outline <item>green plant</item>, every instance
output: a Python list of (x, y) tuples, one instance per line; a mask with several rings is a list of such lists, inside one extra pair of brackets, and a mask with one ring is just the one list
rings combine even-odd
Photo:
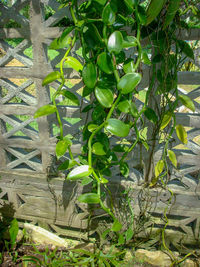
[(2, 217), (0, 221), (0, 249), (1, 247), (0, 261), (2, 264), (3, 260), (4, 253), (6, 250), (15, 262), (18, 256), (18, 255), (15, 249), (17, 245), (17, 237), (19, 229), (18, 223), (16, 219), (12, 217), (13, 210), (12, 205), (9, 205), (5, 204), (0, 210)]
[[(177, 125), (175, 114), (177, 108), (181, 103), (194, 112), (195, 108), (191, 99), (187, 96), (178, 94), (177, 83), (177, 73), (182, 66), (186, 58), (194, 59), (193, 50), (187, 42), (179, 39), (176, 34), (177, 30), (189, 27), (183, 17), (190, 9), (197, 18), (200, 12), (196, 10), (193, 0), (188, 7), (188, 1), (156, 0), (147, 1), (131, 0), (116, 1), (98, 0), (80, 2), (74, 1), (64, 1), (61, 7), (68, 7), (71, 14), (70, 26), (63, 31), (62, 35), (51, 43), (50, 49), (56, 49), (66, 48), (66, 52), (60, 63), (60, 69), (49, 74), (43, 79), (43, 87), (56, 80), (60, 81), (60, 85), (52, 98), (52, 103), (39, 108), (35, 114), (35, 118), (55, 113), (60, 127), (60, 132), (56, 146), (56, 154), (59, 159), (68, 151), (71, 159), (65, 161), (59, 166), (59, 170), (69, 170), (66, 179), (72, 181), (80, 180), (83, 186), (92, 183), (91, 191), (80, 196), (78, 200), (94, 207), (100, 207), (112, 218), (112, 225), (103, 235), (105, 236), (111, 232), (115, 237), (116, 244), (124, 245), (127, 241), (127, 231), (129, 230), (131, 238), (133, 234), (130, 228), (122, 231), (123, 225), (119, 220), (113, 206), (112, 194), (109, 189), (109, 178), (112, 174), (110, 169), (114, 166), (120, 170), (122, 176), (128, 177), (130, 164), (126, 157), (135, 149), (140, 149), (140, 160), (138, 168), (143, 170), (145, 187), (163, 186), (166, 190), (169, 179), (169, 163), (177, 169), (177, 161), (175, 153), (169, 148), (173, 140), (172, 135), (174, 130), (182, 143), (187, 143), (187, 133), (182, 125)], [(56, 98), (61, 95), (77, 104), (78, 100), (76, 95), (65, 89), (64, 67), (71, 68), (80, 73), (84, 86), (82, 94), (83, 98), (89, 96), (91, 103), (81, 110), (82, 113), (91, 113), (91, 119), (84, 127), (82, 133), (84, 143), (82, 147), (82, 153), (77, 161), (71, 151), (73, 139), (63, 135), (63, 125), (56, 102)], [(143, 107), (139, 110), (136, 104), (139, 84), (142, 78), (142, 63), (150, 66), (151, 74), (150, 83), (144, 97)], [(77, 42), (81, 42), (84, 65), (68, 54)], [(154, 162), (154, 155), (159, 143), (163, 145), (162, 156), (158, 162)], [(144, 40), (148, 40), (148, 46), (141, 45)], [(116, 141), (114, 145), (109, 141), (114, 137)], [(106, 198), (110, 198), (110, 205), (106, 204)], [(133, 51), (127, 57), (126, 50)]]
[(39, 251), (35, 246), (34, 249), (34, 255), (28, 256), (24, 256), (22, 259), (24, 267), (29, 266), (28, 263), (33, 263), (37, 266), (47, 266), (51, 267), (64, 266), (114, 266), (120, 266), (123, 262), (122, 258), (125, 252), (114, 252), (113, 247), (105, 254), (99, 250), (94, 251), (96, 252), (91, 252), (87, 250), (81, 249), (73, 249), (66, 252), (57, 252), (57, 248), (52, 251), (51, 252), (47, 246), (44, 252)]

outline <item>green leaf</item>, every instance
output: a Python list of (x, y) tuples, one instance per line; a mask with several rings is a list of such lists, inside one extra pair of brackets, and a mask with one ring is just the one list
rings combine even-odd
[(89, 124), (88, 127), (88, 131), (92, 132), (96, 130), (99, 126), (100, 125), (93, 124)]
[(132, 12), (133, 12), (135, 4), (135, 0), (124, 0), (125, 3), (128, 9)]
[(155, 176), (157, 177), (162, 173), (164, 166), (164, 161), (163, 160), (159, 160), (156, 165), (155, 168)]
[(78, 197), (78, 201), (81, 202), (89, 204), (98, 204), (100, 201), (99, 195), (95, 193), (87, 193), (83, 194)]
[[(69, 166), (69, 160), (68, 159), (66, 160), (62, 163), (59, 165), (58, 170), (67, 170)], [(76, 164), (75, 163), (75, 165), (76, 165)]]
[(147, 18), (146, 25), (150, 24), (159, 14), (161, 11), (166, 1), (167, 0), (151, 0), (151, 1), (148, 7), (147, 12)]
[(127, 94), (133, 91), (138, 84), (140, 83), (141, 79), (141, 74), (137, 73), (128, 73), (124, 75), (120, 80), (117, 85), (118, 90), (121, 90), (122, 94)]
[(101, 176), (100, 182), (103, 184), (107, 184), (109, 182), (105, 177)]
[(123, 69), (126, 74), (129, 73), (134, 73), (135, 71), (135, 64), (133, 59), (130, 58), (128, 59), (124, 62)]
[(118, 243), (117, 245), (121, 245), (125, 244), (125, 240), (123, 234), (119, 234)]
[(95, 95), (97, 99), (101, 105), (107, 108), (110, 108), (112, 106), (114, 99), (114, 97), (112, 91), (109, 89), (98, 87), (98, 84), (97, 87), (95, 89)]
[(179, 98), (183, 105), (192, 111), (195, 112), (195, 106), (193, 102), (190, 98), (191, 97), (189, 97), (186, 95), (179, 95)]
[(141, 25), (145, 25), (147, 22), (147, 17), (144, 7), (140, 5), (138, 5), (138, 17), (140, 21)]
[(75, 168), (68, 174), (67, 179), (70, 180), (76, 180), (81, 179), (85, 177), (90, 175), (92, 172), (92, 168), (89, 167), (89, 165), (83, 165), (79, 166)]
[(129, 147), (127, 145), (123, 144), (118, 144), (114, 146), (112, 150), (115, 152), (124, 152), (128, 151)]
[(86, 185), (90, 184), (93, 180), (93, 179), (89, 177), (86, 177), (81, 180), (81, 185), (85, 186)]
[(178, 46), (180, 47), (181, 51), (182, 52), (188, 57), (194, 60), (194, 54), (193, 50), (187, 42), (182, 40), (177, 40)]
[(142, 51), (142, 59), (143, 63), (147, 65), (151, 65), (151, 62), (146, 51)]
[(131, 103), (130, 112), (131, 114), (135, 119), (138, 115), (138, 111), (136, 106), (134, 102)]
[(177, 161), (175, 153), (171, 150), (168, 149), (168, 156), (170, 160), (175, 167), (177, 167)]
[(15, 217), (11, 222), (9, 229), (9, 233), (10, 237), (11, 248), (13, 248), (16, 242), (17, 235), (19, 230), (18, 222)]
[(122, 175), (126, 178), (129, 176), (129, 167), (127, 163), (125, 162), (121, 162), (120, 165), (120, 171)]
[(97, 75), (96, 66), (91, 62), (88, 63), (87, 62), (83, 68), (82, 73), (83, 80), (85, 84), (88, 88), (94, 88), (95, 85), (97, 80)]
[(97, 61), (97, 63), (100, 69), (104, 72), (108, 74), (112, 74), (113, 72), (113, 68), (111, 58), (109, 54), (105, 52), (103, 52), (98, 56)]
[(52, 105), (45, 105), (41, 107), (35, 112), (34, 117), (35, 118), (37, 118), (43, 116), (49, 115), (56, 112), (57, 109), (56, 106)]
[(136, 47), (137, 45), (137, 39), (133, 36), (126, 36), (125, 38), (124, 36), (123, 43), (123, 48), (125, 48)]
[(125, 233), (126, 241), (128, 241), (132, 239), (134, 233), (132, 229), (133, 228), (128, 228), (126, 232)]
[(171, 22), (174, 18), (180, 6), (181, 2), (181, 0), (170, 0), (169, 3), (168, 7), (167, 8), (167, 13), (166, 13), (164, 22), (163, 26), (163, 30), (167, 29), (166, 28)]
[(77, 96), (71, 92), (67, 90), (64, 89), (60, 91), (60, 94), (72, 101), (74, 104), (79, 105), (80, 105), (80, 104), (79, 100)]
[(58, 141), (58, 143), (56, 145), (56, 155), (58, 158), (63, 156), (66, 152), (69, 146), (73, 145), (72, 144), (71, 140), (67, 138), (68, 139)]
[(122, 227), (122, 224), (116, 219), (113, 224), (111, 230), (111, 231), (116, 232), (120, 231)]
[(83, 66), (76, 58), (69, 56), (65, 59), (64, 66), (65, 67), (72, 68), (77, 71), (79, 72), (80, 71), (83, 69)]
[(163, 129), (168, 125), (172, 118), (172, 114), (169, 110), (164, 116), (161, 122), (160, 129), (162, 130)]
[(121, 137), (126, 137), (129, 133), (130, 129), (129, 125), (128, 125), (117, 119), (111, 118), (113, 119), (108, 119), (108, 121), (106, 127), (105, 127), (107, 131), (108, 131), (114, 135)]
[(59, 38), (54, 39), (51, 43), (49, 47), (51, 49), (57, 49), (68, 48), (70, 46), (72, 39), (70, 35), (69, 37), (69, 33), (74, 29), (74, 26), (69, 26), (71, 27), (66, 28), (63, 32)]
[(176, 132), (177, 136), (179, 139), (183, 144), (187, 144), (188, 140), (187, 139), (187, 133), (185, 129), (182, 125), (178, 124), (180, 125), (176, 125)]
[(108, 0), (93, 0), (95, 1), (99, 3), (99, 4), (104, 6), (107, 1)]
[(60, 78), (61, 78), (61, 76), (60, 72), (56, 71), (49, 73), (43, 80), (42, 82), (42, 86), (44, 86)]
[(104, 23), (108, 25), (112, 25), (115, 21), (115, 17), (116, 18), (114, 10), (113, 11), (112, 6), (109, 2), (104, 8), (102, 14), (102, 18)]
[(116, 31), (114, 32), (110, 35), (110, 36), (108, 40), (108, 49), (111, 54), (112, 52), (116, 54), (119, 54), (123, 48), (123, 37), (120, 31)]
[(82, 97), (86, 97), (92, 93), (94, 88), (89, 88), (86, 86), (83, 88)]
[(117, 107), (121, 112), (128, 113), (130, 110), (130, 102), (128, 100), (124, 100), (120, 102), (119, 103)]
[(92, 148), (92, 152), (97, 155), (102, 156), (102, 155), (106, 155), (106, 153), (104, 149), (104, 146), (99, 142), (97, 142), (93, 144)]
[(158, 119), (158, 118), (154, 110), (148, 107), (147, 107), (144, 112), (144, 114), (148, 120), (149, 120), (154, 123), (157, 123)]

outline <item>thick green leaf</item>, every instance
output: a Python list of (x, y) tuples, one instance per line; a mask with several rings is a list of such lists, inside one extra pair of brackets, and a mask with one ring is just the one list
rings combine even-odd
[(126, 232), (125, 233), (126, 241), (128, 241), (132, 239), (134, 232), (132, 229), (133, 228), (128, 228)]
[(81, 180), (81, 185), (85, 186), (86, 185), (90, 184), (93, 180), (93, 179), (89, 177), (86, 177)]
[(136, 118), (138, 115), (138, 110), (134, 102), (132, 102), (130, 108), (130, 112), (132, 116)]
[(93, 124), (89, 124), (88, 127), (88, 131), (92, 132), (96, 130), (97, 129), (99, 125)]
[(147, 12), (147, 18), (146, 25), (150, 24), (159, 14), (161, 11), (166, 1), (167, 0), (151, 0), (151, 1), (148, 7)]
[(95, 1), (99, 3), (99, 4), (104, 6), (107, 1), (108, 0), (93, 0)]
[(114, 97), (112, 91), (110, 89), (106, 89), (102, 88), (97, 86), (95, 89), (95, 95), (97, 99), (101, 105), (107, 108), (110, 108), (112, 106), (114, 99)]
[(168, 156), (170, 160), (175, 167), (177, 167), (177, 161), (175, 153), (171, 150), (168, 150)]
[(15, 217), (11, 222), (9, 229), (10, 240), (11, 244), (11, 248), (13, 248), (16, 241), (17, 236), (19, 229), (18, 222)]
[(170, 0), (169, 3), (168, 7), (167, 8), (167, 12), (165, 16), (164, 24), (163, 25), (163, 29), (167, 29), (166, 28), (174, 18), (180, 6), (181, 2), (181, 0)]
[(121, 245), (125, 244), (125, 239), (123, 235), (124, 234), (119, 234), (118, 243), (117, 245)]
[(79, 166), (75, 168), (68, 174), (67, 179), (70, 180), (76, 180), (81, 179), (85, 177), (90, 175), (92, 172), (92, 168), (89, 167), (89, 165), (83, 165)]
[(117, 119), (112, 119), (114, 118), (110, 119), (109, 119), (107, 124), (105, 128), (107, 129), (105, 130), (107, 130), (114, 135), (121, 137), (126, 137), (129, 133), (130, 129), (129, 125), (128, 125)]
[(147, 17), (144, 7), (140, 5), (138, 5), (138, 16), (141, 24), (144, 25), (147, 23)]
[(113, 11), (112, 6), (109, 2), (104, 8), (102, 14), (102, 18), (104, 23), (108, 25), (112, 25), (115, 21), (115, 17), (116, 18), (114, 10)]
[(56, 71), (49, 73), (43, 80), (42, 82), (42, 86), (44, 86), (60, 78), (61, 78), (61, 76), (60, 72)]
[(117, 232), (121, 230), (122, 226), (122, 224), (116, 219), (113, 224), (111, 229), (113, 232)]
[(103, 52), (98, 56), (97, 61), (97, 63), (100, 69), (104, 72), (108, 74), (114, 73), (113, 72), (113, 68), (111, 58), (109, 54), (105, 52)]
[(82, 64), (75, 58), (70, 56), (69, 56), (65, 59), (64, 66), (64, 67), (71, 68), (72, 68), (77, 71), (81, 71), (83, 68)]
[(95, 85), (97, 80), (97, 73), (96, 66), (91, 62), (87, 63), (86, 63), (82, 71), (82, 74), (83, 80), (85, 84), (88, 88), (94, 88)]
[(108, 40), (108, 49), (111, 54), (112, 52), (116, 54), (119, 54), (123, 48), (123, 37), (120, 31), (116, 31), (114, 32), (110, 35), (110, 36)]
[(161, 131), (163, 129), (168, 125), (172, 118), (172, 113), (168, 111), (164, 116), (161, 123), (160, 127)]
[(80, 104), (79, 100), (77, 96), (71, 92), (67, 90), (64, 89), (60, 91), (60, 94), (67, 98), (77, 105), (81, 105)]
[(124, 100), (120, 102), (119, 103), (117, 107), (121, 112), (128, 113), (130, 110), (130, 102), (128, 100)]
[(106, 177), (101, 176), (100, 179), (101, 177), (100, 182), (103, 184), (107, 184), (109, 182), (108, 179), (104, 178)]
[(104, 146), (99, 142), (97, 142), (93, 144), (92, 148), (92, 152), (97, 155), (102, 156), (102, 155), (106, 155), (106, 153), (104, 149)]
[(162, 173), (164, 166), (164, 161), (163, 160), (159, 160), (156, 165), (155, 168), (155, 176), (157, 177)]
[(194, 54), (193, 50), (187, 42), (182, 40), (178, 40), (177, 42), (181, 50), (181, 52), (182, 52), (188, 57), (194, 60)]
[(146, 51), (142, 51), (142, 59), (143, 63), (147, 65), (151, 65), (151, 62)]
[(135, 64), (133, 59), (130, 58), (128, 59), (124, 62), (123, 69), (126, 74), (129, 73), (134, 73), (135, 71)]
[(176, 125), (176, 132), (177, 136), (179, 139), (183, 144), (187, 144), (188, 140), (187, 139), (187, 133), (185, 129), (182, 125), (178, 124), (180, 125)]
[(72, 143), (70, 139), (67, 138), (64, 140), (57, 141), (59, 142), (56, 144), (56, 155), (58, 158), (63, 156), (66, 152), (68, 148), (68, 147), (72, 145)]
[(113, 148), (113, 151), (118, 152), (126, 152), (129, 148), (129, 147), (123, 144), (117, 144), (119, 145), (115, 145)]
[(98, 204), (100, 201), (99, 195), (95, 193), (87, 193), (80, 195), (78, 198), (79, 202), (81, 202), (89, 204)]
[(69, 33), (74, 29), (74, 26), (70, 26), (72, 27), (69, 27), (63, 31), (62, 35), (58, 38), (54, 39), (51, 43), (49, 47), (51, 49), (57, 49), (68, 48), (70, 46), (72, 39), (70, 35), (69, 37)]
[(124, 36), (123, 43), (123, 48), (136, 47), (137, 45), (137, 39), (133, 36), (126, 36), (125, 38)]
[(69, 159), (66, 160), (62, 163), (59, 165), (58, 170), (66, 170), (71, 168), (77, 165), (77, 162), (74, 160), (67, 160)]
[(158, 119), (158, 118), (154, 110), (148, 107), (147, 107), (144, 112), (144, 114), (148, 120), (149, 120), (154, 123), (157, 123)]
[(129, 167), (127, 163), (125, 162), (121, 162), (120, 165), (120, 171), (122, 175), (126, 178), (129, 176)]
[(125, 3), (128, 9), (129, 9), (132, 13), (135, 5), (135, 3), (137, 1), (134, 0), (124, 0)]
[(41, 107), (35, 112), (34, 117), (35, 118), (41, 117), (42, 116), (46, 116), (56, 112), (57, 109), (56, 106), (52, 105), (45, 105)]
[(141, 74), (137, 73), (128, 73), (124, 75), (120, 80), (117, 85), (118, 90), (121, 90), (122, 94), (127, 94), (133, 91), (138, 84), (140, 83), (141, 79)]
[(60, 38), (55, 38), (57, 39), (53, 40), (49, 47), (51, 49), (55, 49), (55, 50), (63, 48), (69, 48), (71, 44), (72, 40), (71, 36), (66, 36), (62, 41), (61, 43)]
[(86, 97), (92, 93), (94, 88), (89, 88), (86, 86), (83, 88), (82, 97)]
[(183, 105), (192, 111), (195, 112), (195, 106), (193, 102), (190, 98), (191, 97), (189, 97), (186, 95), (179, 95), (179, 98)]

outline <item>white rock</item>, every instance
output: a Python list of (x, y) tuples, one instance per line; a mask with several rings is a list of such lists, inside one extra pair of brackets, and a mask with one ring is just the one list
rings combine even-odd
[(135, 253), (136, 260), (142, 261), (147, 263), (161, 267), (168, 267), (170, 266), (172, 262), (169, 256), (163, 252), (161, 251), (150, 251), (142, 249), (138, 249)]
[(50, 245), (62, 247), (69, 247), (67, 242), (63, 239), (52, 233), (38, 226), (32, 225), (33, 224), (24, 223), (24, 227), (26, 230), (31, 240), (37, 244), (44, 245)]

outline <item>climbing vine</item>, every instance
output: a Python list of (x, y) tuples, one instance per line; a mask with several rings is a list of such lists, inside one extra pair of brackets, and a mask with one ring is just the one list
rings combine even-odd
[[(160, 186), (166, 188), (169, 180), (169, 163), (177, 169), (177, 161), (175, 153), (169, 148), (173, 140), (172, 135), (174, 131), (182, 143), (187, 143), (187, 133), (183, 126), (176, 123), (175, 113), (180, 103), (192, 110), (196, 110), (192, 101), (188, 96), (179, 95), (177, 88), (177, 74), (187, 58), (194, 59), (193, 50), (186, 41), (178, 39), (176, 31), (190, 27), (184, 19), (185, 14), (191, 11), (195, 18), (200, 16), (199, 12), (192, 1), (156, 0), (141, 1), (137, 0), (107, 0), (69, 1), (62, 1), (60, 8), (68, 8), (71, 16), (69, 25), (65, 28), (60, 37), (52, 41), (50, 49), (67, 49), (60, 63), (59, 69), (47, 75), (43, 81), (43, 87), (58, 79), (60, 85), (52, 97), (52, 103), (39, 108), (35, 114), (35, 118), (55, 113), (57, 118), (60, 129), (56, 146), (56, 156), (61, 159), (68, 151), (70, 158), (60, 165), (59, 170), (67, 170), (66, 179), (70, 181), (80, 180), (83, 186), (92, 183), (91, 192), (80, 195), (78, 200), (89, 205), (98, 205), (112, 218), (112, 226), (104, 232), (105, 237), (110, 231), (117, 236), (118, 244), (123, 244), (133, 236), (133, 230), (122, 231), (122, 222), (117, 218), (113, 205), (112, 194), (109, 190), (109, 178), (112, 174), (112, 167), (115, 166), (126, 179), (129, 175), (129, 168), (134, 166), (128, 158), (133, 149), (139, 149), (141, 157), (138, 167), (143, 170), (144, 180), (144, 187), (151, 187)], [(88, 97), (90, 103), (81, 109), (81, 113), (88, 113), (90, 118), (82, 130), (83, 143), (81, 155), (77, 161), (71, 150), (73, 139), (63, 134), (62, 120), (55, 100), (61, 95), (75, 103), (79, 103), (77, 96), (65, 88), (65, 68), (71, 68), (78, 72), (84, 84), (82, 91), (82, 97)], [(150, 80), (146, 91), (142, 108), (138, 108), (136, 104), (143, 75), (143, 64), (150, 68)], [(77, 43), (81, 43), (83, 62), (72, 56), (71, 51)], [(159, 161), (155, 162), (154, 156), (158, 143), (163, 143), (162, 155)], [(109, 203), (104, 200), (110, 198)], [(132, 209), (129, 201), (129, 208)]]

